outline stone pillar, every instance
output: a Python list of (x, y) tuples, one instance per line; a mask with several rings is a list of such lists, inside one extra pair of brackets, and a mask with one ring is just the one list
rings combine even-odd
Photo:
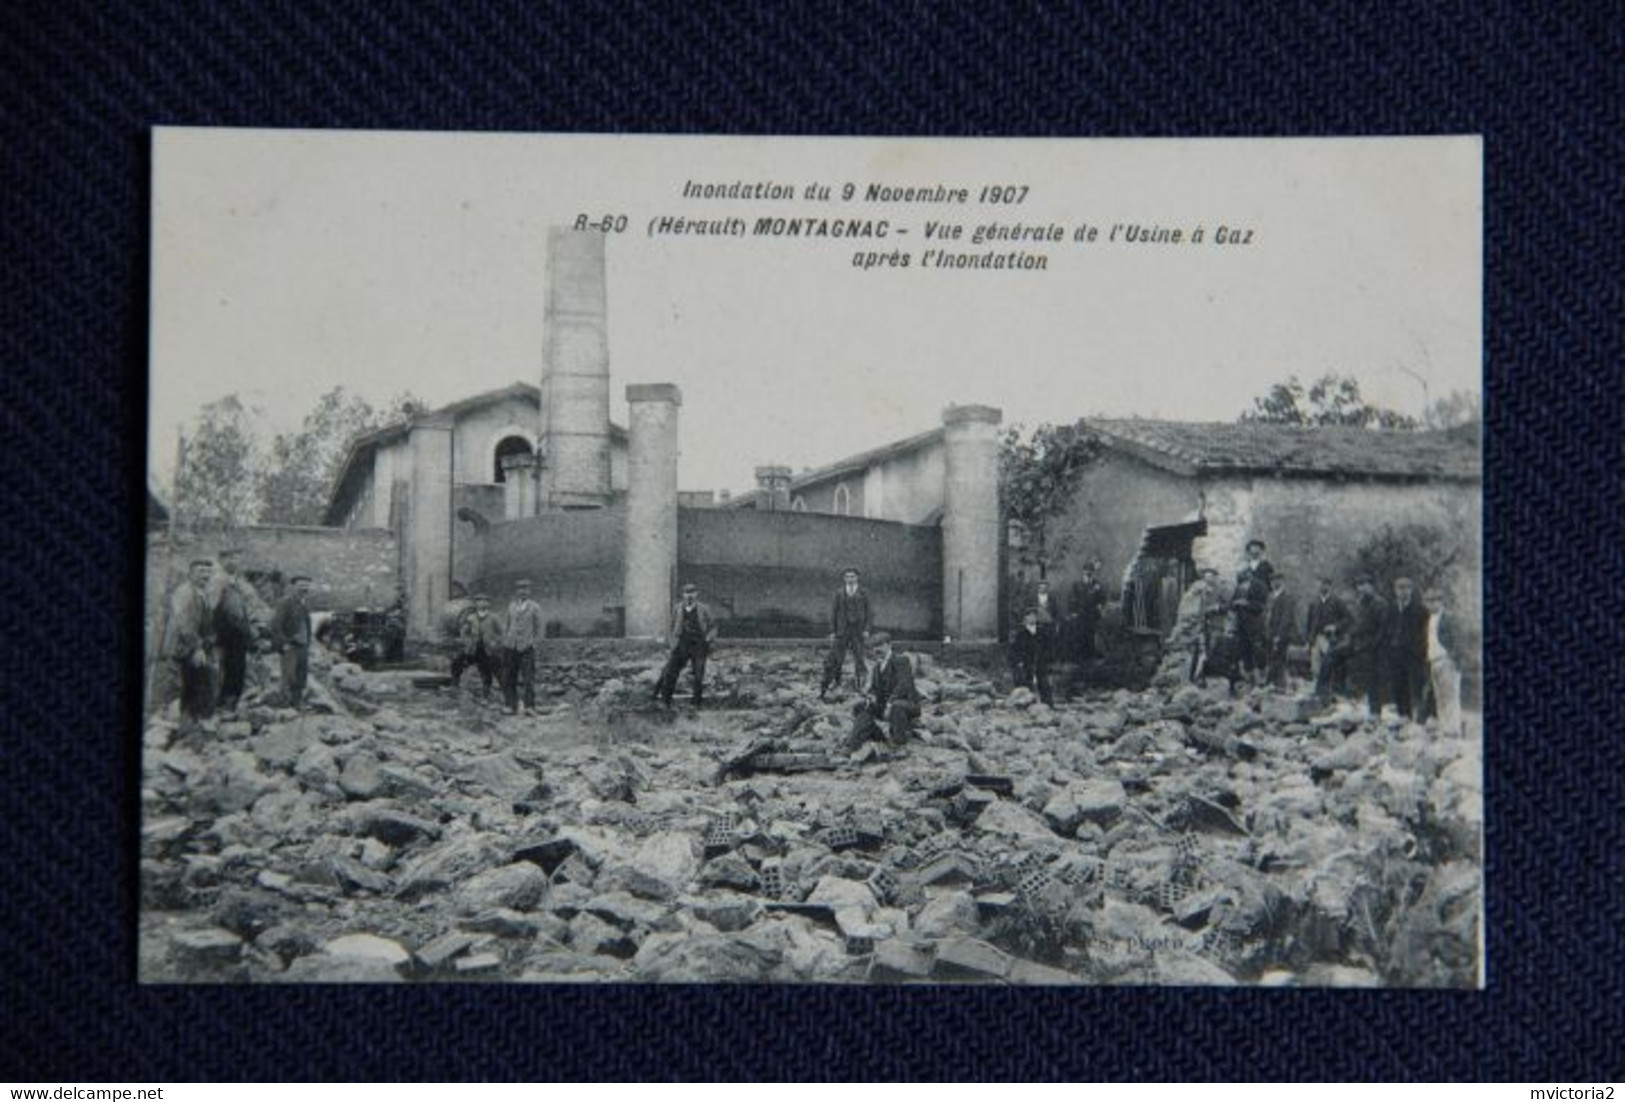
[(454, 418), (448, 415), (426, 415), (412, 421), (407, 449), (410, 472), (405, 531), (405, 577), (408, 605), (408, 631), (412, 638), (430, 640), (438, 636), (440, 616), (450, 596), (452, 568), (454, 453)]
[(755, 474), (759, 496), (758, 510), (763, 511), (788, 511), (790, 504), (790, 486), (792, 471), (789, 466), (770, 465), (755, 467)]
[(504, 519), (511, 520), (535, 516), (538, 512), (538, 481), (540, 473), (540, 461), (537, 455), (513, 455), (503, 458), (502, 465), (504, 476)]
[(998, 631), (1001, 524), (998, 488), (998, 428), (1002, 415), (999, 409), (981, 405), (950, 406), (943, 412), (945, 476), (942, 540), (944, 634), (958, 641), (996, 640)]
[(542, 507), (549, 509), (607, 506), (611, 497), (611, 447), (609, 433), (609, 364), (607, 338), (607, 293), (604, 234), (554, 227), (549, 229), (542, 380), (540, 393), (541, 443), (545, 462), (541, 482)]
[(623, 595), (625, 610), (625, 635), (630, 638), (654, 638), (666, 635), (674, 599), (672, 587), (677, 561), (678, 497), (677, 493), (678, 421), (682, 393), (672, 384), (628, 385), (629, 421), (628, 479)]

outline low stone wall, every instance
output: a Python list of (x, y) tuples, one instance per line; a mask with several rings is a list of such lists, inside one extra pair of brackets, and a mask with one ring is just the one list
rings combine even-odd
[[(818, 638), (826, 634), (830, 602), (845, 566), (859, 568), (871, 597), (876, 627), (910, 638), (940, 638), (941, 539), (938, 529), (845, 517), (684, 508), (679, 510), (678, 583), (694, 581), (720, 620), (724, 637)], [(515, 581), (528, 577), (553, 634), (560, 636), (616, 636), (622, 632), (623, 549), (627, 536), (624, 503), (607, 509), (560, 513), (492, 524), (478, 537), (481, 547), (469, 557), (481, 566), (468, 588), (489, 593), (499, 608), (511, 597)]]
[(737, 636), (817, 637), (826, 634), (831, 603), (845, 567), (858, 568), (870, 597), (874, 627), (907, 637), (941, 638), (941, 533), (937, 528), (855, 518), (791, 512), (680, 510), (678, 555), (680, 580), (698, 584), (705, 598), (723, 618), (721, 634)]

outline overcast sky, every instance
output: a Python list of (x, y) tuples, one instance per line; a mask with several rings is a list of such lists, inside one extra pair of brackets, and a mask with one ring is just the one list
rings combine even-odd
[[(1011, 422), (1069, 421), (1085, 414), (1231, 421), (1274, 381), (1335, 371), (1356, 375), (1370, 400), (1414, 413), (1431, 396), (1480, 387), (1481, 148), (1477, 139), (1106, 141), (644, 138), (165, 129), (155, 133), (150, 469), (167, 483), (177, 429), (204, 403), (235, 391), (263, 411), (269, 431), (293, 428), (319, 395), (339, 383), (379, 404), (407, 389), (436, 404), (540, 375), (547, 229), (582, 214), (627, 214), (630, 228), (607, 241), (613, 418), (625, 424), (624, 384), (673, 381), (683, 389), (680, 483), (685, 489), (749, 488), (756, 464), (815, 465), (935, 426), (946, 403), (991, 403)], [(971, 246), (968, 235), (985, 223), (1065, 226), (1067, 243), (1018, 247), (1050, 257), (1046, 272), (921, 270), (927, 220), (962, 224), (967, 239), (941, 246), (955, 252), (1009, 251), (1013, 245)], [(649, 237), (649, 220), (666, 214), (693, 218), (822, 217), (890, 219), (888, 240)], [(681, 199), (688, 180), (830, 184), (829, 203)], [(843, 184), (968, 187), (974, 202), (960, 206), (838, 201)], [(1109, 244), (1113, 223), (1207, 229), (1204, 245)], [(855, 271), (853, 252), (901, 248), (915, 255), (908, 270)], [(1003, 182), (1029, 188), (1019, 206), (977, 205), (980, 187)], [(1213, 244), (1219, 225), (1252, 229), (1250, 245)], [(1070, 231), (1085, 221), (1100, 228), (1096, 244), (1072, 243)]]

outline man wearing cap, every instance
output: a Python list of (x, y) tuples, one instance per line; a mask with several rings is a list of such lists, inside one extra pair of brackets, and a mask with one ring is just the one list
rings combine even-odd
[(183, 733), (199, 728), (209, 731), (214, 729), (215, 672), (214, 657), (215, 630), (209, 599), (209, 589), (213, 563), (205, 558), (190, 562), (187, 577), (172, 594), (161, 654), (169, 661), (179, 686), (180, 729)]
[(1376, 592), (1374, 579), (1363, 575), (1356, 581), (1356, 594), (1348, 636), (1347, 663), (1355, 694), (1365, 693), (1367, 712), (1373, 716), (1381, 715), (1383, 675), (1382, 658), (1383, 645), (1388, 633), (1389, 607)]
[(1087, 561), (1082, 568), (1082, 577), (1072, 586), (1070, 603), (1075, 641), (1075, 653), (1079, 661), (1086, 661), (1097, 657), (1096, 641), (1102, 610), (1106, 602), (1106, 594), (1103, 586), (1096, 576), (1097, 565)]
[(240, 554), (236, 548), (225, 548), (218, 553), (219, 571), (214, 577), (211, 592), (212, 612), (220, 667), (219, 711), (230, 713), (236, 710), (245, 688), (248, 653), (253, 643), (253, 626), (249, 611), (248, 599), (240, 573)]
[(1310, 647), (1311, 671), (1317, 698), (1323, 703), (1329, 702), (1334, 692), (1340, 690), (1346, 656), (1343, 643), (1350, 624), (1350, 613), (1345, 603), (1335, 592), (1331, 576), (1322, 575), (1319, 580), (1319, 593), (1307, 608), (1306, 633)]
[(1038, 612), (1035, 608), (1028, 608), (1023, 614), (1021, 627), (1015, 632), (1011, 644), (1012, 679), (1015, 687), (1034, 690), (1046, 704), (1052, 703), (1050, 684), (1048, 678), (1048, 664), (1043, 655), (1044, 646)]
[(1411, 718), (1419, 715), (1428, 678), (1427, 641), (1428, 613), (1415, 593), (1414, 583), (1408, 577), (1401, 577), (1394, 582), (1395, 601), (1389, 618), (1385, 649), (1389, 679), (1396, 708), (1401, 716)]
[(912, 732), (913, 720), (921, 714), (920, 701), (911, 664), (906, 656), (893, 650), (890, 636), (882, 631), (870, 638), (876, 664), (870, 690), (871, 714), (877, 721), (885, 719), (889, 743), (899, 747), (907, 742)]
[(503, 688), (506, 714), (530, 714), (535, 708), (535, 662), (537, 645), (545, 635), (545, 625), (540, 607), (531, 597), (531, 584), (527, 579), (515, 583), (515, 595), (508, 607), (501, 632), (503, 652)]
[(1270, 595), (1267, 599), (1265, 611), (1265, 628), (1268, 651), (1267, 682), (1278, 688), (1286, 688), (1288, 651), (1297, 638), (1297, 607), (1295, 599), (1286, 589), (1284, 576), (1277, 572), (1272, 575), (1270, 582)]
[(864, 657), (871, 620), (870, 606), (867, 593), (860, 585), (858, 571), (853, 567), (844, 571), (842, 587), (836, 592), (831, 609), (830, 649), (825, 660), (819, 691), (820, 700), (824, 698), (829, 689), (840, 683), (842, 664), (849, 651), (853, 659), (855, 684), (861, 690), (867, 674)]
[(1239, 665), (1242, 673), (1255, 683), (1263, 681), (1267, 660), (1267, 644), (1264, 617), (1265, 607), (1270, 591), (1270, 579), (1274, 573), (1272, 565), (1265, 557), (1266, 545), (1261, 539), (1252, 539), (1246, 543), (1246, 560), (1239, 572), (1232, 596), (1232, 607), (1236, 614)]
[(295, 575), (290, 581), (290, 591), (279, 603), (272, 618), (270, 629), (273, 647), (280, 653), (281, 677), (286, 706), (301, 710), (308, 676), (308, 657), (311, 638), (311, 617), (308, 603), (311, 581), (306, 575)]
[(667, 707), (671, 706), (678, 679), (685, 664), (691, 667), (692, 698), (696, 708), (703, 703), (704, 678), (707, 659), (718, 629), (709, 608), (698, 599), (698, 587), (692, 583), (682, 585), (681, 599), (674, 609), (669, 638), (673, 645), (654, 692), (654, 697)]
[(479, 673), (483, 696), (489, 696), (496, 672), (498, 654), (502, 646), (502, 628), (490, 611), (490, 599), (485, 593), (475, 594), (473, 608), (464, 618), (459, 630), (460, 652), (453, 658), (451, 673), (454, 688), (460, 687), (460, 678), (469, 664), (475, 665)]

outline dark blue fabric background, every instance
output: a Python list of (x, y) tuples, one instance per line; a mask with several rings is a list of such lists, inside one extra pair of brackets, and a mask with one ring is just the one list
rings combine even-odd
[[(198, 1078), (831, 1077), (1484, 1078), (1589, 1083), (1625, 1068), (1625, 915), (1621, 909), (1622, 617), (1622, 193), (1625, 22), (1616, 3), (1385, 6), (1350, 0), (1287, 4), (1002, 9), (998, 19), (938, 4), (826, 8), (495, 3), (14, 3), (0, 13), (5, 196), (0, 459), (8, 508), (0, 536), (5, 595), (0, 922), (0, 1079), (155, 1081)], [(551, 988), (137, 989), (134, 976), (139, 566), (144, 431), (149, 127), (156, 123), (296, 127), (964, 135), (1195, 135), (1484, 133), (1486, 141), (1487, 412), (1489, 991), (1478, 993)]]

